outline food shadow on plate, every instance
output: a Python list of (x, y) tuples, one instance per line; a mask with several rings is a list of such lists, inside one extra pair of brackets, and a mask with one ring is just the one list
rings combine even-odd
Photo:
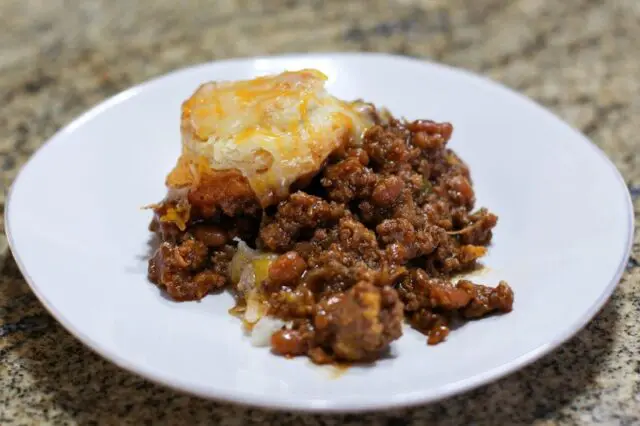
[[(61, 411), (78, 423), (120, 424), (124, 421), (134, 424), (218, 424), (231, 416), (243, 425), (280, 424), (286, 415), (278, 412), (217, 403), (186, 395), (152, 383), (117, 367), (89, 350), (51, 319), (44, 327), (25, 329), (3, 336), (5, 345), (0, 354), (9, 376), (29, 378), (26, 390), (9, 386), (2, 389), (6, 397), (25, 391), (51, 402), (50, 413)], [(563, 346), (540, 360), (505, 378), (462, 395), (429, 405), (368, 415), (307, 415), (311, 421), (339, 423), (356, 420), (378, 424), (499, 424), (530, 423), (557, 413), (592, 385), (597, 376), (615, 356), (613, 334), (619, 323), (618, 307), (623, 296), (617, 290), (595, 320)], [(30, 293), (10, 255), (3, 273), (4, 284), (0, 288), (0, 303), (16, 317), (45, 316), (50, 318), (35, 297), (21, 298), (15, 296)], [(329, 380), (342, 376), (339, 368), (325, 376)], [(19, 298), (20, 304), (3, 305)]]
[(141, 260), (147, 261), (151, 259), (157, 249), (161, 245), (161, 240), (156, 233), (150, 232), (149, 235), (146, 246), (146, 250), (144, 254), (137, 257)]
[(160, 246), (161, 242), (160, 238), (154, 233), (150, 232), (146, 242), (142, 249), (141, 248), (141, 253), (136, 255), (134, 259), (138, 262), (134, 265), (129, 265), (125, 266), (125, 271), (129, 273), (137, 274), (143, 272), (146, 274), (148, 262), (154, 254), (158, 247)]

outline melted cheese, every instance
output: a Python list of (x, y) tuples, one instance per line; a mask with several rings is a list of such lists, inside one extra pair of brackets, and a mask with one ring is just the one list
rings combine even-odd
[(364, 131), (374, 123), (366, 104), (345, 102), (330, 95), (324, 87), (326, 76), (318, 71), (309, 69), (235, 82), (213, 82), (202, 84), (182, 106), (181, 128), (182, 138), (182, 155), (166, 182), (171, 188), (196, 187), (201, 174), (211, 170), (238, 170), (247, 180), (263, 207), (276, 199), (287, 195), (290, 185), (300, 177), (317, 172), (330, 154), (350, 140), (359, 141)]

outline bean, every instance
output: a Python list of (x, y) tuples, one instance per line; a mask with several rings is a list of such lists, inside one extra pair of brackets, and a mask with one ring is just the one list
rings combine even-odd
[(377, 205), (381, 207), (388, 207), (392, 205), (400, 195), (404, 187), (404, 184), (401, 179), (395, 176), (392, 176), (385, 178), (375, 186), (372, 195), (372, 201)]
[(304, 259), (296, 251), (289, 251), (276, 259), (269, 268), (269, 277), (273, 284), (284, 285), (295, 284), (306, 270), (307, 265)]
[(224, 230), (217, 226), (213, 225), (206, 225), (202, 224), (194, 226), (193, 233), (194, 237), (209, 247), (219, 247), (223, 245), (227, 242), (228, 238), (227, 234)]

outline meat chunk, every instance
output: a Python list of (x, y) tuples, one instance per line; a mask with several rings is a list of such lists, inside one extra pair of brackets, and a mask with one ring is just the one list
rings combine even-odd
[(297, 319), (304, 319), (310, 317), (313, 313), (315, 308), (316, 302), (314, 294), (307, 285), (303, 283), (293, 289), (289, 288), (284, 288), (274, 292), (269, 295), (269, 314), (286, 320)]
[(353, 361), (369, 361), (379, 357), (382, 352), (387, 349), (390, 343), (402, 335), (402, 305), (395, 290), (389, 287), (379, 288), (369, 282), (363, 281), (358, 283), (347, 292), (326, 298), (319, 304), (319, 308), (314, 318), (317, 343), (327, 354), (331, 354), (336, 360)]
[(205, 244), (193, 239), (188, 239), (178, 245), (165, 242), (157, 249), (149, 264), (148, 275), (150, 280), (166, 290), (171, 297), (180, 301), (201, 299), (212, 290), (223, 287), (227, 281), (225, 277), (211, 270), (201, 270), (208, 260), (208, 250)]
[(260, 229), (260, 238), (264, 245), (270, 250), (278, 252), (284, 252), (292, 248), (301, 231), (320, 227), (336, 221), (344, 215), (344, 207), (335, 203), (328, 202), (318, 197), (301, 192), (297, 192), (279, 205), (275, 217)]
[(206, 262), (208, 253), (206, 245), (199, 241), (192, 239), (188, 239), (177, 245), (173, 245), (169, 243), (163, 243), (156, 252), (154, 258), (163, 262), (165, 267), (189, 271), (193, 271), (198, 269)]
[(398, 292), (405, 305), (406, 315), (409, 323), (417, 330), (428, 336), (428, 344), (432, 345), (442, 342), (447, 336), (449, 332), (449, 317), (461, 316), (468, 319), (477, 318), (496, 312), (511, 312), (513, 301), (513, 292), (506, 283), (502, 282), (495, 288), (474, 284), (467, 280), (462, 280), (454, 287), (449, 281), (438, 278), (429, 278), (424, 271), (416, 269), (400, 283)]
[(471, 295), (463, 289), (455, 287), (447, 280), (439, 278), (430, 278), (423, 269), (414, 269), (411, 274), (406, 277), (400, 285), (398, 291), (407, 311), (416, 311), (420, 309), (431, 309), (454, 310), (466, 307), (471, 300)]
[(321, 181), (322, 186), (326, 189), (329, 199), (337, 202), (346, 203), (357, 198), (365, 198), (371, 195), (378, 180), (377, 175), (370, 169), (364, 166), (359, 158), (353, 157), (349, 157), (334, 165), (327, 166), (323, 173)]
[(468, 217), (469, 224), (464, 228), (456, 232), (460, 237), (461, 243), (466, 244), (485, 246), (489, 244), (492, 238), (492, 229), (497, 225), (497, 216), (489, 212), (485, 209), (480, 209), (479, 211), (473, 214)]
[(398, 125), (386, 126), (382, 126), (376, 125), (367, 130), (363, 143), (363, 147), (371, 161), (372, 165), (376, 171), (384, 171), (389, 172), (396, 171), (401, 164), (409, 162), (416, 158), (420, 155), (420, 149), (409, 144), (410, 134), (406, 129)]
[[(324, 293), (332, 294), (333, 293), (347, 290), (354, 285), (357, 279), (357, 274), (353, 272), (357, 269), (358, 260), (353, 253), (343, 251), (338, 244), (332, 244), (328, 249), (317, 252), (310, 257), (308, 262), (309, 268), (303, 279), (305, 284), (316, 293), (320, 295)], [(363, 264), (362, 268), (367, 268)]]
[[(376, 232), (379, 238), (387, 247), (388, 256), (398, 263), (403, 264), (414, 258), (427, 255), (431, 253), (436, 249), (438, 241), (438, 234), (430, 227), (424, 227), (420, 229), (416, 229), (410, 221), (404, 218), (398, 218), (394, 219), (388, 219), (384, 221), (376, 227)], [(400, 252), (401, 249), (404, 256), (396, 256), (395, 254)]]
[(434, 345), (440, 343), (445, 340), (449, 333), (448, 319), (442, 314), (436, 313), (428, 309), (423, 308), (409, 313), (407, 317), (408, 321), (414, 329), (419, 331), (428, 337), (427, 342), (430, 345)]
[(467, 280), (462, 280), (457, 284), (457, 288), (466, 292), (470, 298), (470, 302), (462, 311), (462, 315), (466, 318), (479, 318), (494, 312), (511, 312), (513, 303), (513, 291), (506, 282), (501, 281), (496, 288), (475, 284)]
[(375, 233), (367, 228), (360, 222), (351, 217), (344, 217), (339, 221), (338, 232), (340, 245), (343, 251), (347, 251), (353, 253), (361, 260), (373, 267), (377, 266), (381, 257), (381, 253), (379, 249)]

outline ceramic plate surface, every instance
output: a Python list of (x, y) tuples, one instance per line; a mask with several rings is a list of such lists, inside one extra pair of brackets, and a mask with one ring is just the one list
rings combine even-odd
[[(323, 54), (220, 61), (178, 71), (125, 91), (92, 109), (59, 132), (36, 153), (20, 173), (11, 190), (6, 211), (7, 231), (15, 259), (35, 293), (56, 319), (85, 344), (117, 365), (160, 383), (204, 397), (261, 406), (312, 411), (367, 410), (429, 402), (484, 384), (530, 363), (571, 337), (597, 313), (618, 283), (629, 254), (634, 220), (628, 190), (614, 166), (590, 141), (534, 102), (486, 79), (448, 67), (405, 58), (371, 54)], [(363, 98), (390, 109), (397, 116), (453, 122), (455, 130), (450, 146), (470, 165), (479, 206), (486, 206), (500, 217), (480, 281), (493, 285), (507, 279), (516, 293), (513, 313), (471, 322), (452, 332), (444, 344), (428, 347), (423, 336), (406, 327), (404, 336), (392, 345), (393, 356), (370, 367), (353, 367), (338, 376), (331, 367), (317, 367), (304, 358), (290, 360), (272, 355), (267, 348), (253, 348), (237, 320), (226, 312), (234, 304), (229, 294), (210, 296), (200, 302), (176, 303), (165, 298), (146, 278), (150, 213), (140, 207), (165, 197), (164, 179), (180, 152), (179, 105), (204, 81), (241, 79), (303, 67), (316, 67), (328, 75), (328, 90), (343, 99)]]

